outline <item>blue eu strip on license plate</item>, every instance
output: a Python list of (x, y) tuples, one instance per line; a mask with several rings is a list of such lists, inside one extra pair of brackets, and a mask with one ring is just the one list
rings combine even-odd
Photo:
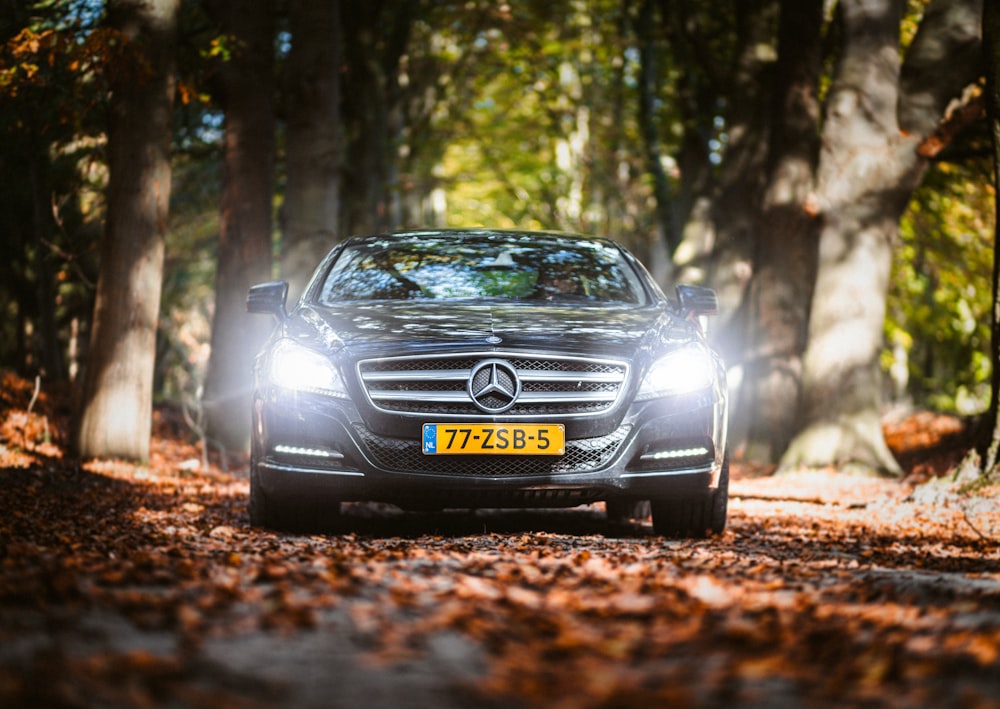
[(422, 449), (424, 454), (437, 454), (437, 427), (433, 425), (423, 425), (423, 447)]

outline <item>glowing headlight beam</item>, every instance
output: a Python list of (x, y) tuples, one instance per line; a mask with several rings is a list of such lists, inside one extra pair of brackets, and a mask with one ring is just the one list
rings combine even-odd
[(296, 391), (312, 392), (342, 397), (347, 397), (346, 388), (340, 374), (330, 360), (320, 353), (301, 346), (289, 340), (284, 340), (276, 345), (272, 352), (269, 374), (271, 383), (276, 386)]
[(641, 400), (690, 393), (708, 388), (713, 384), (715, 373), (715, 365), (710, 355), (702, 349), (691, 347), (668, 354), (655, 362), (645, 376), (637, 398)]

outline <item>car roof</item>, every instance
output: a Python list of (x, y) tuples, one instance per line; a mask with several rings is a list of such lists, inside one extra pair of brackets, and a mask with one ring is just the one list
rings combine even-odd
[(568, 239), (578, 241), (597, 243), (622, 248), (620, 244), (610, 238), (556, 230), (506, 229), (478, 227), (463, 228), (408, 229), (374, 234), (352, 236), (339, 243), (354, 243), (381, 239), (433, 237), (495, 236), (499, 237), (510, 236), (523, 236), (558, 239)]

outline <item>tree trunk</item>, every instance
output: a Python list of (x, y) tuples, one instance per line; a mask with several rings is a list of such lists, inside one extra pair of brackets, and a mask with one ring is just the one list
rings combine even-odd
[(776, 48), (775, 25), (780, 9), (777, 0), (743, 0), (735, 4), (737, 25), (736, 68), (727, 98), (730, 107), (726, 117), (727, 148), (719, 177), (719, 194), (713, 205), (712, 216), (716, 241), (709, 270), (708, 283), (719, 293), (720, 317), (716, 318), (712, 338), (728, 362), (732, 363), (742, 356), (745, 346), (745, 329), (743, 313), (755, 246), (767, 165), (767, 140), (772, 131), (770, 107), (774, 96), (773, 76)]
[[(960, 95), (971, 68), (960, 61), (967, 43), (975, 44), (979, 21), (968, 22), (968, 11), (978, 18), (977, 0), (935, 0), (929, 6), (906, 60), (910, 66), (901, 80), (899, 57), (899, 28), (905, 5), (904, 0), (843, 0), (838, 6), (842, 19), (843, 45), (828, 99), (817, 183), (817, 203), (822, 220), (819, 259), (804, 366), (804, 424), (781, 461), (784, 468), (833, 466), (883, 474), (898, 474), (901, 470), (885, 444), (880, 425), (882, 378), (879, 363), (892, 249), (902, 212), (923, 175), (926, 162), (917, 149), (944, 114), (946, 97)], [(949, 57), (949, 71), (937, 71), (942, 57)]]
[(746, 420), (743, 424), (734, 420), (733, 431), (747, 430), (745, 446), (747, 458), (760, 462), (777, 462), (787, 447), (795, 427), (802, 382), (802, 360), (816, 268), (817, 242), (814, 220), (806, 211), (819, 151), (819, 102), (817, 94), (821, 60), (820, 39), (823, 10), (823, 0), (783, 0), (779, 28), (779, 45), (768, 172), (761, 217), (756, 232), (753, 274), (748, 297), (748, 332), (743, 382), (733, 414)]
[[(689, 112), (692, 128), (683, 139), (678, 161), (685, 183), (695, 184), (698, 192), (681, 197), (687, 204), (683, 239), (673, 255), (677, 270), (676, 280), (702, 282), (718, 290), (721, 316), (713, 320), (712, 339), (731, 365), (743, 355), (743, 324), (742, 309), (745, 298), (765, 173), (775, 47), (774, 26), (778, 8), (778, 0), (751, 0), (734, 4), (735, 29), (734, 70), (726, 84), (713, 77), (729, 74), (704, 65), (707, 76), (681, 79), (682, 111)], [(679, 63), (694, 61), (703, 66), (707, 36), (693, 41), (696, 30), (695, 18), (685, 14), (689, 8), (683, 3), (669, 4), (676, 33), (672, 38)], [(712, 165), (718, 159), (706, 138), (705, 131), (718, 131), (720, 141), (725, 134), (725, 158), (718, 169)], [(720, 104), (724, 105), (725, 125), (717, 126)], [(707, 172), (696, 166), (699, 160)]]
[(221, 96), (225, 114), (225, 139), (219, 244), (211, 348), (203, 402), (209, 437), (229, 449), (245, 450), (249, 443), (252, 359), (266, 336), (270, 322), (247, 314), (245, 300), (249, 286), (271, 278), (272, 215), (274, 150), (274, 5), (268, 0), (248, 4), (235, 0), (225, 0), (211, 5), (224, 30), (238, 39), (232, 58), (221, 65)]
[(416, 0), (404, 0), (390, 5), (382, 0), (373, 0), (365, 3), (345, 3), (341, 5), (346, 73), (342, 92), (351, 99), (342, 103), (346, 159), (342, 183), (342, 208), (346, 233), (384, 231), (398, 227), (397, 202), (392, 193), (400, 188), (395, 182), (401, 128), (399, 79), (400, 61), (405, 53), (417, 6)]
[(320, 259), (337, 239), (340, 214), (341, 129), (340, 120), (340, 66), (342, 59), (342, 42), (338, 3), (331, 1), (318, 3), (307, 0), (294, 0), (289, 7), (292, 45), (289, 53), (285, 80), (287, 101), (286, 170), (287, 180), (282, 217), (282, 277), (290, 283), (290, 298), (297, 298)]
[(655, 229), (651, 230), (647, 261), (654, 277), (659, 283), (666, 283), (672, 269), (672, 258), (681, 240), (676, 228), (672, 205), (674, 198), (667, 173), (664, 167), (656, 108), (659, 55), (656, 27), (657, 22), (662, 21), (652, 0), (643, 0), (635, 21), (635, 30), (639, 46), (638, 107), (638, 122), (645, 154), (645, 165), (652, 179), (654, 202)]
[(108, 133), (108, 158), (109, 178), (107, 219), (101, 247), (101, 259), (78, 439), (79, 453), (84, 457), (114, 457), (145, 461), (149, 453), (156, 332), (161, 292), (165, 234), (170, 191), (170, 145), (178, 0), (108, 0), (108, 21), (126, 39), (121, 56), (110, 69), (112, 91)]

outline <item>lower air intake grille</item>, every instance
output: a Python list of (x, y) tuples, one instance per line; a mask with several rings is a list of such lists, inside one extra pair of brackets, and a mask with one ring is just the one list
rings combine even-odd
[(362, 426), (356, 426), (357, 432), (380, 467), (392, 471), (472, 477), (497, 477), (542, 476), (588, 472), (601, 469), (611, 460), (629, 433), (631, 426), (623, 426), (609, 435), (601, 437), (566, 441), (566, 453), (562, 456), (423, 455), (419, 441), (378, 436)]

